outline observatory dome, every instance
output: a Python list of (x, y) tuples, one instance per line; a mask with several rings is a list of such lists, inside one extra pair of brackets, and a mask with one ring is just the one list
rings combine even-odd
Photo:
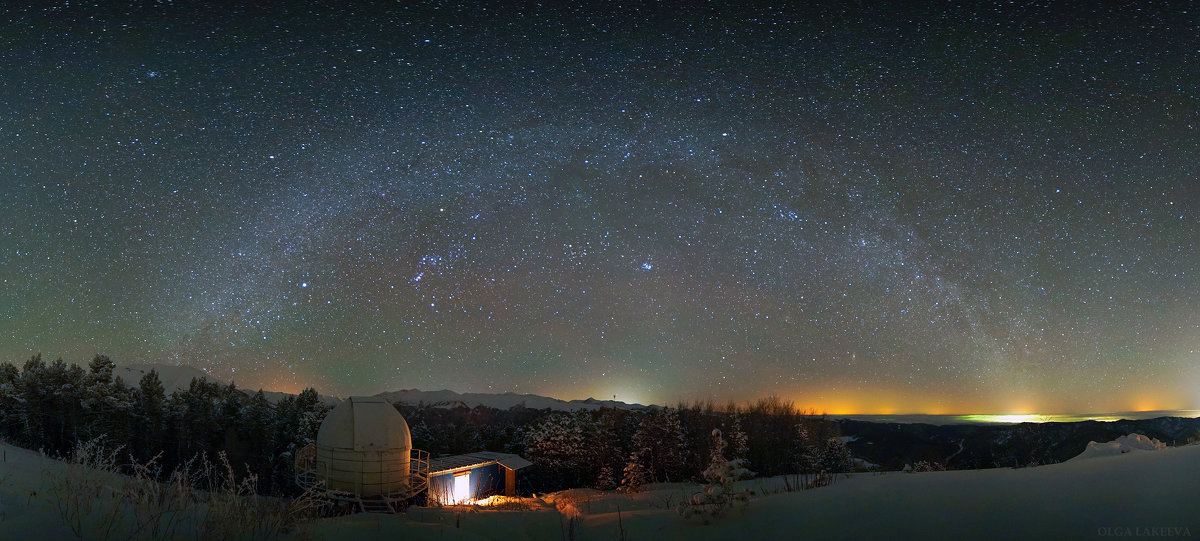
[(319, 428), (316, 442), (315, 473), (327, 490), (349, 492), (360, 497), (392, 494), (410, 489), (410, 459), (412, 447), (408, 426), (402, 415), (387, 401), (378, 397), (351, 397), (331, 410)]
[(319, 429), (316, 442), (318, 446), (359, 451), (398, 449), (411, 449), (411, 440), (408, 426), (403, 416), (385, 399), (377, 397), (351, 397), (329, 412)]

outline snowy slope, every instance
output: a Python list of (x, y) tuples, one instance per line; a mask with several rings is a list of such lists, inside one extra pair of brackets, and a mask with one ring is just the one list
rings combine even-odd
[[(1195, 489), (1200, 475), (1200, 444), (1151, 452), (1133, 452), (1032, 468), (919, 473), (857, 474), (824, 488), (797, 492), (785, 492), (782, 478), (751, 480), (739, 484), (757, 493), (749, 504), (708, 525), (681, 519), (672, 507), (699, 487), (691, 484), (661, 484), (634, 495), (579, 489), (549, 495), (529, 503), (527, 511), (413, 508), (401, 515), (357, 515), (320, 520), (289, 538), (300, 539), (492, 539), (534, 540), (567, 538), (568, 514), (579, 514), (573, 529), (575, 540), (620, 540), (622, 527), (627, 539), (848, 539), (1077, 539), (1101, 537), (1200, 536), (1200, 492)], [(32, 452), (0, 443), (0, 539), (73, 539), (56, 511), (45, 472), (61, 471), (63, 465)]]
[[(655, 484), (650, 491), (631, 496), (590, 490), (574, 490), (545, 497), (551, 502), (567, 502), (582, 515), (575, 526), (575, 540), (607, 540), (623, 538), (656, 540), (793, 539), (1073, 539), (1144, 535), (1200, 536), (1200, 491), (1195, 490), (1200, 474), (1200, 446), (1194, 445), (1155, 452), (1131, 453), (1031, 468), (919, 473), (857, 474), (827, 487), (799, 492), (785, 492), (781, 477), (740, 483), (758, 494), (747, 507), (734, 510), (711, 525), (682, 520), (671, 507), (699, 488), (694, 484)], [(500, 539), (529, 540), (566, 538), (567, 519), (550, 503), (535, 511), (457, 511), (450, 509), (415, 509), (398, 516), (359, 515), (321, 520), (308, 535), (315, 539)]]
[(1130, 434), (1109, 442), (1101, 443), (1093, 441), (1089, 442), (1084, 452), (1070, 460), (1077, 460), (1116, 455), (1138, 451), (1157, 451), (1165, 449), (1166, 445), (1159, 441), (1140, 434)]

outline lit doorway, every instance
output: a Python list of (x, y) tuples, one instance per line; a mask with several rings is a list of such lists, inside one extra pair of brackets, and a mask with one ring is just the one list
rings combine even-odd
[(455, 474), (453, 481), (453, 502), (456, 504), (466, 503), (470, 498), (470, 471)]

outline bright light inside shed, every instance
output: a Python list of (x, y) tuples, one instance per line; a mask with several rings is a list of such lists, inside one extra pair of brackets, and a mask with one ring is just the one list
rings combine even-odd
[(456, 475), (453, 480), (453, 499), (454, 503), (458, 504), (467, 502), (470, 498), (470, 476), (468, 472), (464, 474)]

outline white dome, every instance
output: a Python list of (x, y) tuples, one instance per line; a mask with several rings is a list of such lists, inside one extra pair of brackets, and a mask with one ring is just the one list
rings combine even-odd
[(347, 492), (360, 497), (395, 494), (409, 491), (413, 487), (410, 476), (411, 442), (408, 426), (402, 415), (386, 400), (376, 397), (351, 397), (331, 410), (318, 431), (315, 449), (315, 474), (328, 490)]
[(408, 426), (402, 415), (385, 399), (378, 397), (351, 397), (331, 410), (319, 429), (316, 442), (319, 447), (360, 451), (411, 450), (412, 446)]

